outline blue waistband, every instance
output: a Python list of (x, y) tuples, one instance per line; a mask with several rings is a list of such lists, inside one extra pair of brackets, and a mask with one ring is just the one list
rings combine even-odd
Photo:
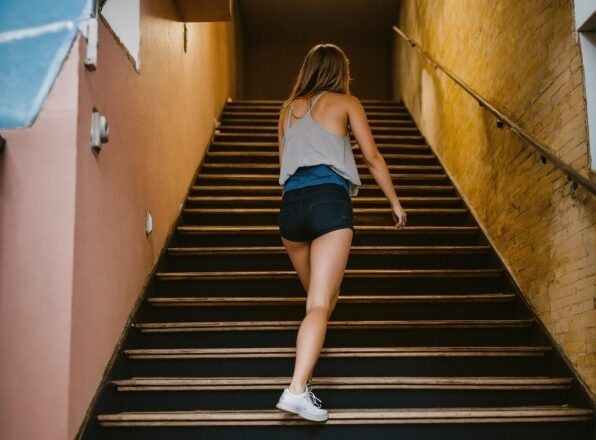
[(302, 187), (324, 183), (336, 183), (342, 185), (348, 192), (349, 189), (348, 181), (332, 169), (331, 166), (323, 164), (298, 168), (294, 174), (284, 182), (283, 192)]

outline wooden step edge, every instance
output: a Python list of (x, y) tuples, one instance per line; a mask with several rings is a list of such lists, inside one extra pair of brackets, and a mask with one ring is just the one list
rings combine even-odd
[[(242, 173), (240, 174), (236, 173), (232, 174), (228, 173), (214, 173), (210, 174), (206, 173), (201, 173), (197, 175), (197, 180), (206, 179), (223, 179), (242, 180), (240, 179), (249, 180), (265, 180), (274, 182), (278, 181), (278, 174), (250, 174)], [(425, 180), (436, 180), (447, 179), (448, 176), (444, 173), (391, 173), (390, 176), (393, 179)], [(361, 180), (371, 180), (374, 178), (369, 174), (359, 176)]]
[[(240, 215), (271, 214), (275, 214), (279, 212), (280, 208), (277, 207), (273, 208), (184, 208), (182, 211), (187, 214), (236, 214)], [(445, 215), (460, 215), (469, 213), (467, 208), (428, 208), (408, 208), (407, 213), (412, 216), (428, 214)], [(353, 207), (353, 214), (381, 214), (392, 213), (391, 208), (365, 208)]]
[[(232, 307), (237, 306), (265, 306), (291, 305), (296, 304), (301, 305), (306, 302), (306, 297), (253, 297), (246, 296), (242, 297), (151, 297), (147, 299), (148, 303), (153, 306), (172, 307), (199, 306), (203, 307), (216, 306)], [(397, 303), (458, 302), (507, 302), (515, 300), (516, 295), (512, 293), (503, 293), (499, 294), (480, 294), (426, 295), (341, 295), (337, 298), (339, 303)]]
[[(283, 188), (280, 184), (262, 185), (232, 185), (221, 184), (217, 185), (191, 185), (191, 191), (213, 190), (220, 191), (236, 191), (241, 190), (258, 192), (259, 191), (270, 191), (272, 190), (281, 192)], [(395, 188), (398, 192), (401, 191), (453, 191), (455, 188), (451, 185), (406, 185), (396, 185)], [(381, 191), (377, 185), (364, 184), (359, 187), (359, 191), (364, 192), (374, 190)]]
[[(283, 199), (281, 195), (271, 196), (248, 195), (244, 196), (188, 196), (186, 199), (187, 202), (279, 202)], [(461, 202), (462, 198), (455, 196), (400, 196), (400, 202), (421, 202), (430, 203), (434, 202), (453, 203)], [(353, 198), (353, 203), (381, 203), (388, 204), (387, 198), (383, 197), (370, 197), (363, 196)]]
[[(393, 232), (403, 234), (427, 234), (431, 233), (446, 234), (476, 234), (480, 230), (478, 226), (407, 226), (398, 232), (394, 226), (378, 225), (355, 225), (354, 230), (356, 234), (368, 234)], [(268, 233), (279, 234), (279, 226), (268, 225), (187, 225), (176, 227), (177, 232), (183, 234), (224, 233), (228, 234), (245, 233)]]
[[(279, 170), (280, 168), (279, 164), (275, 163), (257, 162), (210, 162), (202, 163), (202, 168), (240, 168), (263, 169), (270, 169)], [(432, 170), (440, 170), (443, 168), (439, 165), (408, 164), (398, 165), (400, 164), (387, 164), (387, 168), (390, 170), (409, 169)], [(366, 170), (369, 168), (364, 164), (356, 164), (356, 167), (360, 170)]]
[[(212, 147), (239, 147), (243, 148), (266, 147), (275, 151), (279, 146), (277, 141), (236, 141), (214, 140), (210, 143)], [(376, 142), (377, 148), (382, 152), (387, 149), (393, 149), (412, 150), (432, 152), (432, 150), (427, 144), (408, 144), (396, 142)], [(351, 143), (353, 149), (356, 150), (360, 149), (359, 145), (356, 141), (352, 140)]]
[[(242, 116), (226, 115), (226, 117), (221, 120), (219, 127), (225, 127), (230, 125), (228, 124), (242, 124), (239, 126), (272, 126), (276, 127), (279, 120), (275, 115), (271, 115), (271, 117), (261, 117), (253, 118)], [(401, 127), (414, 127), (418, 129), (413, 119), (409, 118), (390, 118), (377, 117), (368, 119), (369, 125), (373, 129), (378, 127), (385, 126), (400, 128)]]
[[(586, 421), (594, 419), (594, 411), (590, 409), (560, 405), (541, 406), (504, 407), (470, 407), (432, 408), (366, 408), (328, 409), (329, 416), (324, 424), (360, 424), (433, 423), (489, 423)], [(102, 426), (218, 426), (310, 424), (316, 423), (278, 409), (261, 409), (259, 410), (210, 410), (155, 412), (123, 412), (115, 414), (101, 414), (96, 417)]]
[[(265, 124), (243, 125), (233, 125), (227, 120), (225, 121), (229, 123), (221, 123), (214, 132), (219, 133), (226, 130), (234, 130), (231, 132), (236, 133), (240, 132), (243, 133), (257, 131), (264, 134), (268, 134), (277, 135), (278, 126), (270, 123)], [(378, 126), (370, 126), (372, 132), (379, 131), (385, 132), (388, 131), (396, 131), (419, 132), (419, 129), (410, 121), (409, 123), (394, 127)]]
[[(319, 356), (325, 358), (358, 358), (419, 357), (443, 357), (447, 358), (464, 357), (543, 357), (552, 352), (552, 347), (546, 346), (452, 346), (437, 347), (323, 347)], [(242, 347), (240, 348), (185, 348), (169, 349), (165, 348), (149, 349), (125, 349), (124, 354), (130, 359), (209, 359), (216, 358), (220, 359), (253, 358), (295, 358), (295, 347)]]
[[(421, 254), (434, 253), (448, 254), (457, 253), (485, 253), (490, 251), (491, 247), (487, 245), (397, 245), (375, 246), (353, 245), (350, 249), (350, 254), (367, 254), (371, 253), (375, 255), (386, 254), (402, 254), (423, 253)], [(205, 255), (222, 254), (226, 255), (233, 254), (286, 254), (287, 252), (283, 246), (215, 246), (189, 247), (167, 247), (167, 253), (171, 255)]]
[[(214, 139), (218, 139), (251, 138), (265, 138), (278, 139), (278, 133), (270, 133), (230, 132), (225, 133), (218, 130), (214, 131)], [(388, 139), (424, 141), (424, 136), (420, 134), (378, 134), (373, 136), (375, 140)], [(374, 132), (374, 129), (370, 130)]]
[[(344, 278), (391, 278), (396, 277), (405, 278), (434, 277), (438, 278), (443, 277), (500, 277), (504, 271), (503, 268), (488, 268), (486, 269), (346, 269), (344, 273)], [(160, 280), (213, 280), (222, 279), (226, 280), (249, 279), (292, 279), (298, 276), (294, 270), (271, 270), (269, 271), (212, 271), (190, 272), (157, 272), (155, 276)]]
[[(533, 318), (525, 319), (452, 319), (430, 320), (349, 320), (341, 321), (330, 320), (327, 325), (329, 330), (389, 329), (452, 328), (494, 328), (492, 329), (530, 327), (535, 323)], [(179, 332), (226, 331), (274, 331), (295, 330), (299, 328), (301, 321), (291, 321), (207, 321), (185, 322), (161, 322), (133, 323), (132, 326), (143, 332), (154, 332), (158, 333)]]
[[(252, 110), (241, 108), (229, 108), (225, 107), (221, 114), (221, 119), (232, 116), (266, 116), (279, 117), (280, 109), (270, 109), (266, 108), (257, 110)], [(382, 109), (375, 109), (367, 111), (365, 110), (367, 117), (381, 116), (390, 117), (404, 117), (412, 118), (409, 112), (400, 108), (394, 109), (390, 108), (385, 111), (376, 111)]]
[[(346, 376), (348, 377), (316, 377), (311, 383), (319, 389), (347, 389), (351, 390), (362, 389), (373, 390), (396, 389), (427, 389), (520, 390), (541, 390), (564, 389), (570, 388), (572, 381), (572, 377), (482, 377), (478, 376), (470, 377), (449, 377), (421, 376), (417, 377), (403, 376), (388, 377), (384, 376), (366, 377)], [(276, 390), (289, 384), (292, 377), (218, 377), (137, 377), (111, 381), (120, 391), (197, 390), (247, 390)]]
[[(268, 157), (279, 158), (279, 152), (271, 151), (250, 151), (234, 150), (232, 151), (208, 151), (206, 154), (207, 157), (219, 158), (220, 157), (230, 157), (234, 158), (239, 157), (248, 157), (252, 158), (259, 157)], [(388, 153), (382, 155), (386, 159), (418, 159), (431, 160), (437, 157), (433, 154), (410, 154)], [(355, 153), (354, 156), (355, 159), (362, 158), (363, 154)]]

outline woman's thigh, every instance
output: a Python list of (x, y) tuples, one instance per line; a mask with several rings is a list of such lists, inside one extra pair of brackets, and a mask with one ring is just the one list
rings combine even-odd
[(310, 242), (299, 242), (288, 240), (282, 236), (281, 238), (284, 246), (302, 284), (305, 290), (307, 292), (309, 287), (310, 267)]
[(310, 281), (306, 307), (307, 311), (312, 307), (322, 307), (331, 308), (335, 303), (343, 277), (347, 263), (353, 235), (353, 230), (350, 228), (340, 228), (324, 234), (312, 241), (310, 249)]

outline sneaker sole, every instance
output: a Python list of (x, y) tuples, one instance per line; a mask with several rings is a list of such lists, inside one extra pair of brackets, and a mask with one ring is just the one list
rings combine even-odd
[(286, 407), (283, 402), (279, 402), (276, 404), (276, 408), (295, 414), (299, 415), (301, 417), (311, 421), (323, 421), (327, 420), (328, 416), (317, 416), (305, 413), (303, 413), (299, 411), (297, 412), (290, 407)]

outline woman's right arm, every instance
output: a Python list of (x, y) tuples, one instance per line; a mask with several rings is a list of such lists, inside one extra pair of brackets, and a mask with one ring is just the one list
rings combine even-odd
[(364, 109), (359, 99), (352, 95), (348, 95), (349, 99), (348, 112), (348, 116), (351, 130), (359, 145), (365, 163), (372, 175), (374, 179), (381, 189), (388, 200), (392, 210), (394, 219), (397, 227), (405, 225), (407, 216), (400, 203), (394, 188), (390, 173), (384, 159), (376, 146)]
[(284, 152), (284, 128), (283, 123), (285, 119), (285, 109), (282, 109), (278, 118), (278, 150), (279, 152), (278, 161), (281, 168), (281, 164)]

